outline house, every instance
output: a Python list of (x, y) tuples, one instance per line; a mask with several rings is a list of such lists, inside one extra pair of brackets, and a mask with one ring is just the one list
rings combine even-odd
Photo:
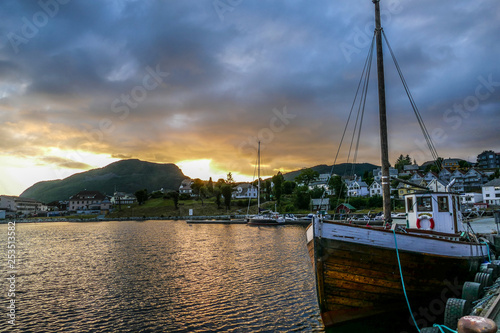
[(111, 203), (104, 194), (97, 191), (91, 191), (86, 190), (78, 192), (69, 199), (69, 211), (74, 211), (79, 212), (84, 214), (97, 213), (101, 213), (101, 211), (108, 211), (111, 205)]
[(489, 169), (500, 168), (500, 153), (496, 153), (491, 150), (487, 150), (489, 151), (484, 151), (480, 154), (477, 157), (477, 162), (478, 168), (485, 169)]
[(375, 181), (370, 185), (369, 190), (369, 196), (372, 197), (378, 195), (378, 196), (382, 196), (382, 186), (380, 182), (376, 181)]
[(462, 161), (466, 162), (464, 160), (456, 158), (447, 158), (449, 159), (444, 159), (441, 164), (443, 166), (441, 167), (447, 168), (453, 171), (454, 170), (458, 169), (460, 166), (460, 162)]
[(191, 196), (194, 196), (193, 190), (192, 190), (191, 186), (193, 183), (193, 181), (192, 180), (188, 178), (189, 179), (184, 179), (181, 183), (180, 187), (179, 188), (179, 194), (187, 194)]
[[(382, 173), (381, 168), (377, 168), (372, 171), (374, 180), (375, 181), (381, 182), (382, 177)], [(394, 168), (390, 167), (389, 170), (389, 174), (390, 178), (394, 178), (398, 177), (398, 170)]]
[(447, 183), (442, 180), (435, 178), (428, 182), (427, 187), (428, 188), (433, 192), (447, 192), (447, 187), (448, 183)]
[(136, 199), (135, 195), (124, 193), (126, 192), (115, 192), (113, 196), (112, 196), (110, 200), (111, 204), (115, 206), (124, 205), (129, 205), (133, 204), (137, 202), (137, 197)]
[(439, 175), (437, 173), (430, 171), (424, 175), (424, 180), (428, 183), (434, 179), (439, 179)]
[(470, 193), (465, 193), (460, 195), (460, 201), (462, 205), (465, 205), (470, 206), (483, 201), (483, 197), (482, 193), (472, 192), (468, 192)]
[(399, 183), (397, 188), (396, 188), (398, 192), (398, 196), (401, 198), (405, 196), (406, 194), (410, 194), (414, 193), (418, 191), (422, 191), (422, 189), (418, 187), (403, 183)]
[(462, 171), (458, 169), (457, 169), (452, 172), (452, 173), (450, 177), (450, 182), (454, 181), (452, 188), (455, 192), (459, 193), (463, 193), (465, 192), (464, 185), (465, 172)]
[(484, 202), (491, 205), (500, 205), (500, 178), (497, 178), (487, 183), (482, 186), (482, 191)]
[(236, 199), (251, 199), (255, 198), (256, 199), (258, 195), (258, 188), (250, 183), (241, 183), (237, 185), (235, 189), (232, 193), (232, 197)]
[(469, 191), (479, 190), (483, 184), (487, 182), (488, 178), (484, 173), (473, 168), (471, 168), (465, 173), (464, 178), (464, 190), (471, 192)]
[(452, 170), (445, 168), (444, 168), (439, 172), (438, 177), (439, 179), (444, 181), (446, 182), (450, 182), (451, 178)]
[[(320, 174), (317, 180), (319, 181), (317, 182), (325, 183), (325, 185), (328, 181), (330, 177), (330, 174), (328, 173), (324, 174)], [(333, 174), (332, 177), (334, 176)]]
[(343, 203), (336, 207), (335, 212), (335, 213), (340, 214), (349, 214), (355, 211), (357, 209), (351, 205), (347, 203)]
[(424, 180), (425, 176), (423, 173), (417, 172), (413, 174), (409, 181), (413, 183), (418, 184), (423, 180)]
[(347, 196), (352, 197), (364, 197), (368, 196), (369, 192), (368, 189), (368, 185), (364, 182), (360, 180), (354, 180), (349, 182), (347, 189)]
[(311, 199), (311, 210), (314, 211), (326, 211), (330, 210), (330, 199), (328, 198), (322, 198), (318, 199)]
[(0, 209), (9, 212), (13, 212), (17, 214), (24, 215), (31, 215), (41, 211), (46, 211), (47, 207), (42, 203), (34, 199), (20, 197), (18, 196), (14, 196), (0, 195)]

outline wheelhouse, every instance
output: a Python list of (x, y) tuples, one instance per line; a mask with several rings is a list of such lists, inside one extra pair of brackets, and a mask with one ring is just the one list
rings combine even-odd
[(460, 209), (460, 203), (458, 195), (453, 193), (444, 192), (442, 193), (416, 193), (405, 195), (405, 204), (407, 216), (407, 227), (425, 230), (433, 230), (438, 232), (454, 234), (463, 231), (462, 220)]

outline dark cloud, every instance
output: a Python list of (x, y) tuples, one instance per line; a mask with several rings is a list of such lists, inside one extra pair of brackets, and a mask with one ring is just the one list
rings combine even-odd
[[(170, 162), (186, 159), (214, 158), (219, 165), (250, 173), (255, 139), (265, 140), (268, 159), (272, 169), (289, 169), (321, 163), (332, 163), (355, 92), (373, 33), (373, 5), (371, 1), (354, 4), (350, 1), (250, 1), (232, 2), (228, 11), (216, 8), (213, 1), (72, 1), (62, 4), (56, 0), (43, 2), (4, 0), (0, 5), (5, 17), (0, 23), (0, 121), (16, 129), (1, 134), (13, 151), (34, 151), (50, 147), (86, 149), (98, 153)], [(444, 156), (451, 155), (466, 158), (487, 149), (500, 150), (495, 132), (498, 121), (500, 97), (500, 71), (497, 66), (499, 53), (500, 5), (492, 0), (468, 2), (382, 0), (384, 29), (423, 117), (430, 129), (442, 129), (447, 137), (436, 144)], [(391, 140), (396, 156), (418, 150), (417, 138), (420, 134), (389, 54), (385, 57)], [(376, 75), (373, 67), (361, 149), (367, 156), (358, 160), (378, 163), (376, 99)], [(481, 97), (468, 118), (453, 109), (456, 104), (472, 103), (480, 84)], [(274, 111), (284, 108), (295, 117), (280, 123)], [(58, 4), (44, 8), (40, 3)]]

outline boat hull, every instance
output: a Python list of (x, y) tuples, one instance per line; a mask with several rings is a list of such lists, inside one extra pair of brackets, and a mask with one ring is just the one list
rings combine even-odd
[(285, 224), (277, 221), (278, 220), (272, 219), (257, 219), (259, 218), (254, 219), (250, 218), (248, 222), (249, 225), (267, 225), (271, 226), (278, 225), (282, 225)]
[[(315, 271), (319, 305), (324, 325), (327, 327), (389, 311), (406, 306), (402, 285), (394, 237), (394, 233), (390, 230), (356, 226), (337, 222), (315, 222), (316, 228), (311, 225), (308, 229), (308, 248)], [(438, 298), (461, 297), (456, 291), (459, 287), (453, 292), (447, 286), (456, 286), (473, 279), (482, 261), (487, 258), (487, 249), (482, 245), (471, 245), (463, 242), (417, 234), (396, 233), (398, 250), (405, 287), (411, 307), (417, 311), (420, 307), (429, 307), (430, 302)]]

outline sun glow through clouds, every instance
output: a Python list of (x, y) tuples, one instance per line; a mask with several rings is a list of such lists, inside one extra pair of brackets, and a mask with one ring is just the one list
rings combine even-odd
[[(186, 160), (177, 162), (176, 164), (182, 171), (185, 175), (193, 179), (198, 178), (202, 180), (207, 180), (211, 177), (214, 182), (221, 178), (226, 180), (227, 174), (231, 171), (222, 170), (212, 165), (212, 159), (199, 159), (197, 160)], [(232, 172), (233, 179), (238, 182), (252, 181), (252, 177), (247, 175), (240, 174), (236, 172)]]

